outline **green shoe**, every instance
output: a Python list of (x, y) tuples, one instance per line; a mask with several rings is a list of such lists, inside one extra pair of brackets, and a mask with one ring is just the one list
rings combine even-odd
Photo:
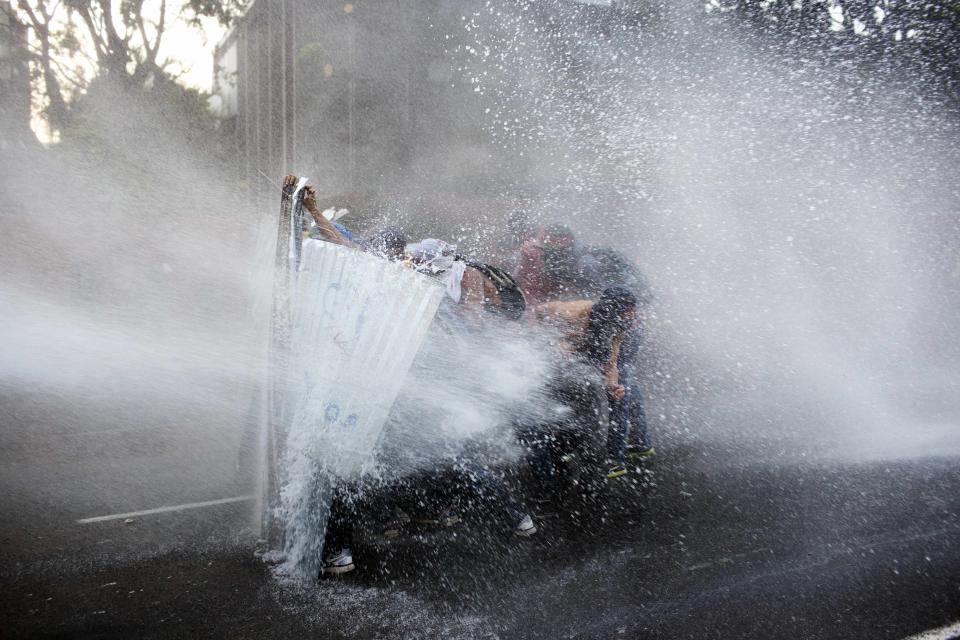
[(627, 470), (624, 466), (618, 465), (609, 469), (606, 475), (606, 479), (614, 479), (622, 476), (627, 474)]
[(656, 452), (655, 448), (651, 446), (645, 447), (632, 445), (627, 447), (627, 457), (636, 460), (648, 458), (654, 456)]

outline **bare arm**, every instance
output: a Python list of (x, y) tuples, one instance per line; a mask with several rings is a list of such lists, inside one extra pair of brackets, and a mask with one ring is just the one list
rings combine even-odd
[[(304, 195), (303, 204), (313, 218), (324, 239), (335, 244), (357, 249), (363, 249), (359, 245), (346, 238), (332, 223), (323, 216), (316, 203), (316, 192), (313, 186), (307, 185), (304, 190)], [(284, 186), (296, 185), (298, 177), (293, 174), (285, 176), (283, 183)]]
[(484, 279), (481, 273), (472, 267), (467, 267), (461, 281), (461, 301), (465, 307), (473, 311), (480, 312), (484, 307)]
[(548, 302), (536, 305), (534, 309), (534, 315), (537, 320), (552, 320), (559, 323), (565, 323), (580, 332), (584, 328), (593, 304), (591, 300), (573, 300), (569, 301), (558, 301)]
[(626, 332), (621, 332), (613, 342), (610, 357), (604, 367), (604, 376), (608, 391), (613, 398), (618, 401), (622, 400), (625, 394), (625, 389), (619, 382), (619, 378), (618, 359), (621, 346), (625, 338)]
[(542, 261), (537, 251), (529, 243), (525, 243), (521, 246), (520, 259), (517, 277), (518, 284), (531, 304), (535, 304), (543, 301), (545, 297), (543, 289), (543, 274)]
[(541, 321), (547, 318), (557, 316), (561, 312), (563, 303), (561, 302), (548, 302), (546, 303), (539, 304), (534, 307), (534, 315), (537, 320)]

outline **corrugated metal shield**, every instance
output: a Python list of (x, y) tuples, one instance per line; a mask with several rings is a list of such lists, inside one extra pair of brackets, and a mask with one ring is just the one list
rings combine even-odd
[(332, 482), (357, 478), (372, 465), (373, 451), (392, 406), (436, 312), (444, 291), (434, 280), (381, 258), (325, 242), (306, 240), (303, 248), (291, 306), (291, 353), (287, 373), (289, 424), (283, 458), (282, 519), (286, 522), (285, 547), (288, 567), (303, 575), (316, 575)]

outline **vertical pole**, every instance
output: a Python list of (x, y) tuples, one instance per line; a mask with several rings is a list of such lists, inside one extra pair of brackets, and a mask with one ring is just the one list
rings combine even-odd
[(294, 92), (295, 72), (294, 56), (295, 44), (295, 38), (292, 0), (284, 0), (283, 7), (284, 34), (283, 53), (284, 60), (283, 69), (283, 101), (284, 115), (283, 119), (284, 151), (283, 161), (287, 170), (292, 170), (296, 166), (295, 159), (295, 134), (296, 130)]
[(302, 190), (295, 185), (283, 187), (277, 233), (274, 272), (270, 346), (268, 370), (266, 426), (263, 447), (263, 471), (261, 504), (262, 518), (261, 528), (272, 548), (280, 548), (282, 528), (275, 515), (279, 505), (280, 473), (280, 456), (288, 429), (287, 400), (286, 393), (291, 334), (291, 301), (294, 270), (298, 268), (302, 239)]
[(356, 132), (356, 117), (355, 109), (358, 72), (356, 45), (356, 20), (353, 13), (347, 13), (348, 25), (348, 54), (349, 58), (348, 95), (348, 182), (350, 191), (359, 191), (359, 186), (356, 181), (356, 152), (355, 148)]

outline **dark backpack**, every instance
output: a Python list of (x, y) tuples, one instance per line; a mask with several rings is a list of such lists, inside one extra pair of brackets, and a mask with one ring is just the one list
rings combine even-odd
[(487, 311), (497, 313), (510, 320), (520, 320), (526, 308), (525, 298), (516, 280), (506, 271), (498, 267), (484, 263), (468, 260), (467, 265), (478, 270), (495, 285), (501, 300), (502, 305), (495, 305), (488, 302), (485, 307)]

